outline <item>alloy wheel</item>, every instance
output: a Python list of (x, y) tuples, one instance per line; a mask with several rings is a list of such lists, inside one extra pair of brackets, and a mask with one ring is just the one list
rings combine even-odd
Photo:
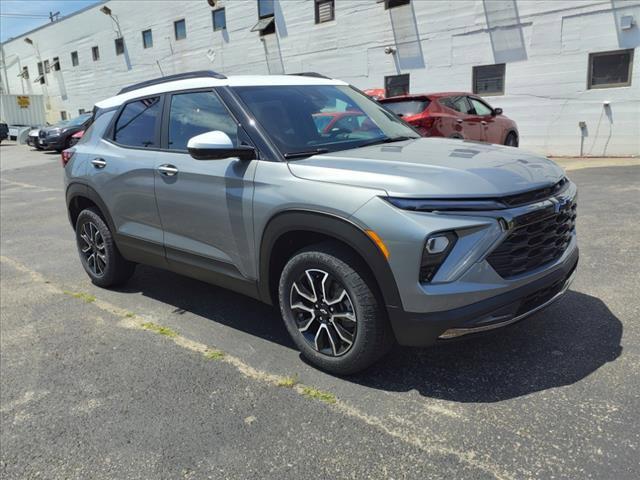
[(83, 224), (81, 229), (80, 238), (83, 244), (79, 247), (89, 268), (94, 275), (99, 276), (103, 276), (107, 263), (107, 254), (104, 240), (98, 228), (94, 223), (89, 221)]
[(317, 351), (323, 354), (335, 357), (343, 355), (349, 351), (354, 343), (357, 329), (357, 322), (355, 309), (348, 293), (340, 281), (325, 271), (317, 269), (307, 269), (292, 285), (290, 292), (290, 305), (297, 327), (309, 345)]

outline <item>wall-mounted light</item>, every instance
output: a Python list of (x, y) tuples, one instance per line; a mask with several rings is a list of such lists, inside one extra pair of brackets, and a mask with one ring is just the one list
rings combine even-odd
[(112, 12), (111, 9), (106, 6), (102, 6), (104, 7), (100, 8), (100, 11), (106, 15), (111, 16)]
[(32, 41), (29, 37), (25, 37), (24, 41), (28, 44), (33, 45), (33, 39)]
[(621, 30), (628, 30), (632, 29), (635, 23), (634, 17), (631, 15), (626, 15), (621, 17), (620, 22), (620, 26)]
[(394, 46), (386, 46), (384, 50), (385, 54), (394, 54), (397, 52), (397, 48)]

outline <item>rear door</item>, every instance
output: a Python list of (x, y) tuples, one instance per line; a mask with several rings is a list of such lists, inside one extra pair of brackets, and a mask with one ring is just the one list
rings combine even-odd
[(159, 148), (163, 96), (154, 96), (129, 101), (116, 113), (115, 118), (95, 152), (88, 157), (90, 184), (105, 203), (113, 220), (118, 238), (118, 245), (124, 255), (129, 259), (160, 266), (165, 264), (161, 224), (154, 193), (155, 149)]
[(493, 110), (490, 106), (480, 99), (476, 97), (468, 97), (475, 114), (480, 119), (480, 123), (482, 127), (484, 137), (484, 141), (491, 143), (498, 144), (502, 143), (502, 131), (501, 127), (493, 114)]
[(207, 272), (243, 279), (249, 275), (250, 269), (248, 252), (253, 248), (249, 241), (253, 234), (252, 213), (253, 183), (256, 161), (244, 161), (237, 158), (230, 158), (219, 160), (196, 160), (187, 152), (187, 143), (190, 138), (205, 132), (217, 130), (225, 132), (236, 146), (240, 142), (248, 144), (248, 138), (215, 91), (209, 89), (196, 91), (178, 92), (166, 96), (162, 140), (164, 149), (155, 156), (155, 192), (164, 232), (164, 242), (168, 263), (175, 271), (188, 270), (190, 275), (208, 279)]

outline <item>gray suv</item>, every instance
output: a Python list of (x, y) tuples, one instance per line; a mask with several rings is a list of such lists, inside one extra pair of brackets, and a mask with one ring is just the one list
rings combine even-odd
[(313, 74), (227, 77), (210, 71), (182, 74), (133, 85), (94, 106), (93, 123), (76, 146), (64, 152), (68, 212), (84, 269), (95, 284), (106, 288), (128, 280), (138, 263), (166, 269), (246, 294), (269, 304), (279, 304), (286, 327), (303, 355), (318, 367), (339, 374), (355, 373), (374, 363), (394, 344), (421, 346), (511, 324), (550, 304), (569, 287), (579, 258), (575, 232), (576, 187), (552, 161), (515, 148), (440, 138), (424, 138), (391, 112), (346, 83)]

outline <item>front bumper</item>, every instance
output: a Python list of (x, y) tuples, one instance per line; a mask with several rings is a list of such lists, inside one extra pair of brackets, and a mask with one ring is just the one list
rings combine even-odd
[(43, 149), (47, 150), (62, 149), (64, 146), (64, 138), (60, 137), (47, 137), (45, 138), (38, 138), (38, 146)]
[(578, 261), (578, 251), (577, 246), (552, 273), (515, 289), (475, 303), (447, 311), (423, 313), (406, 312), (399, 308), (387, 307), (393, 330), (399, 344), (407, 346), (428, 346), (439, 340), (449, 339), (473, 333), (490, 330), (515, 323), (547, 306), (560, 297), (567, 290), (573, 279)]

